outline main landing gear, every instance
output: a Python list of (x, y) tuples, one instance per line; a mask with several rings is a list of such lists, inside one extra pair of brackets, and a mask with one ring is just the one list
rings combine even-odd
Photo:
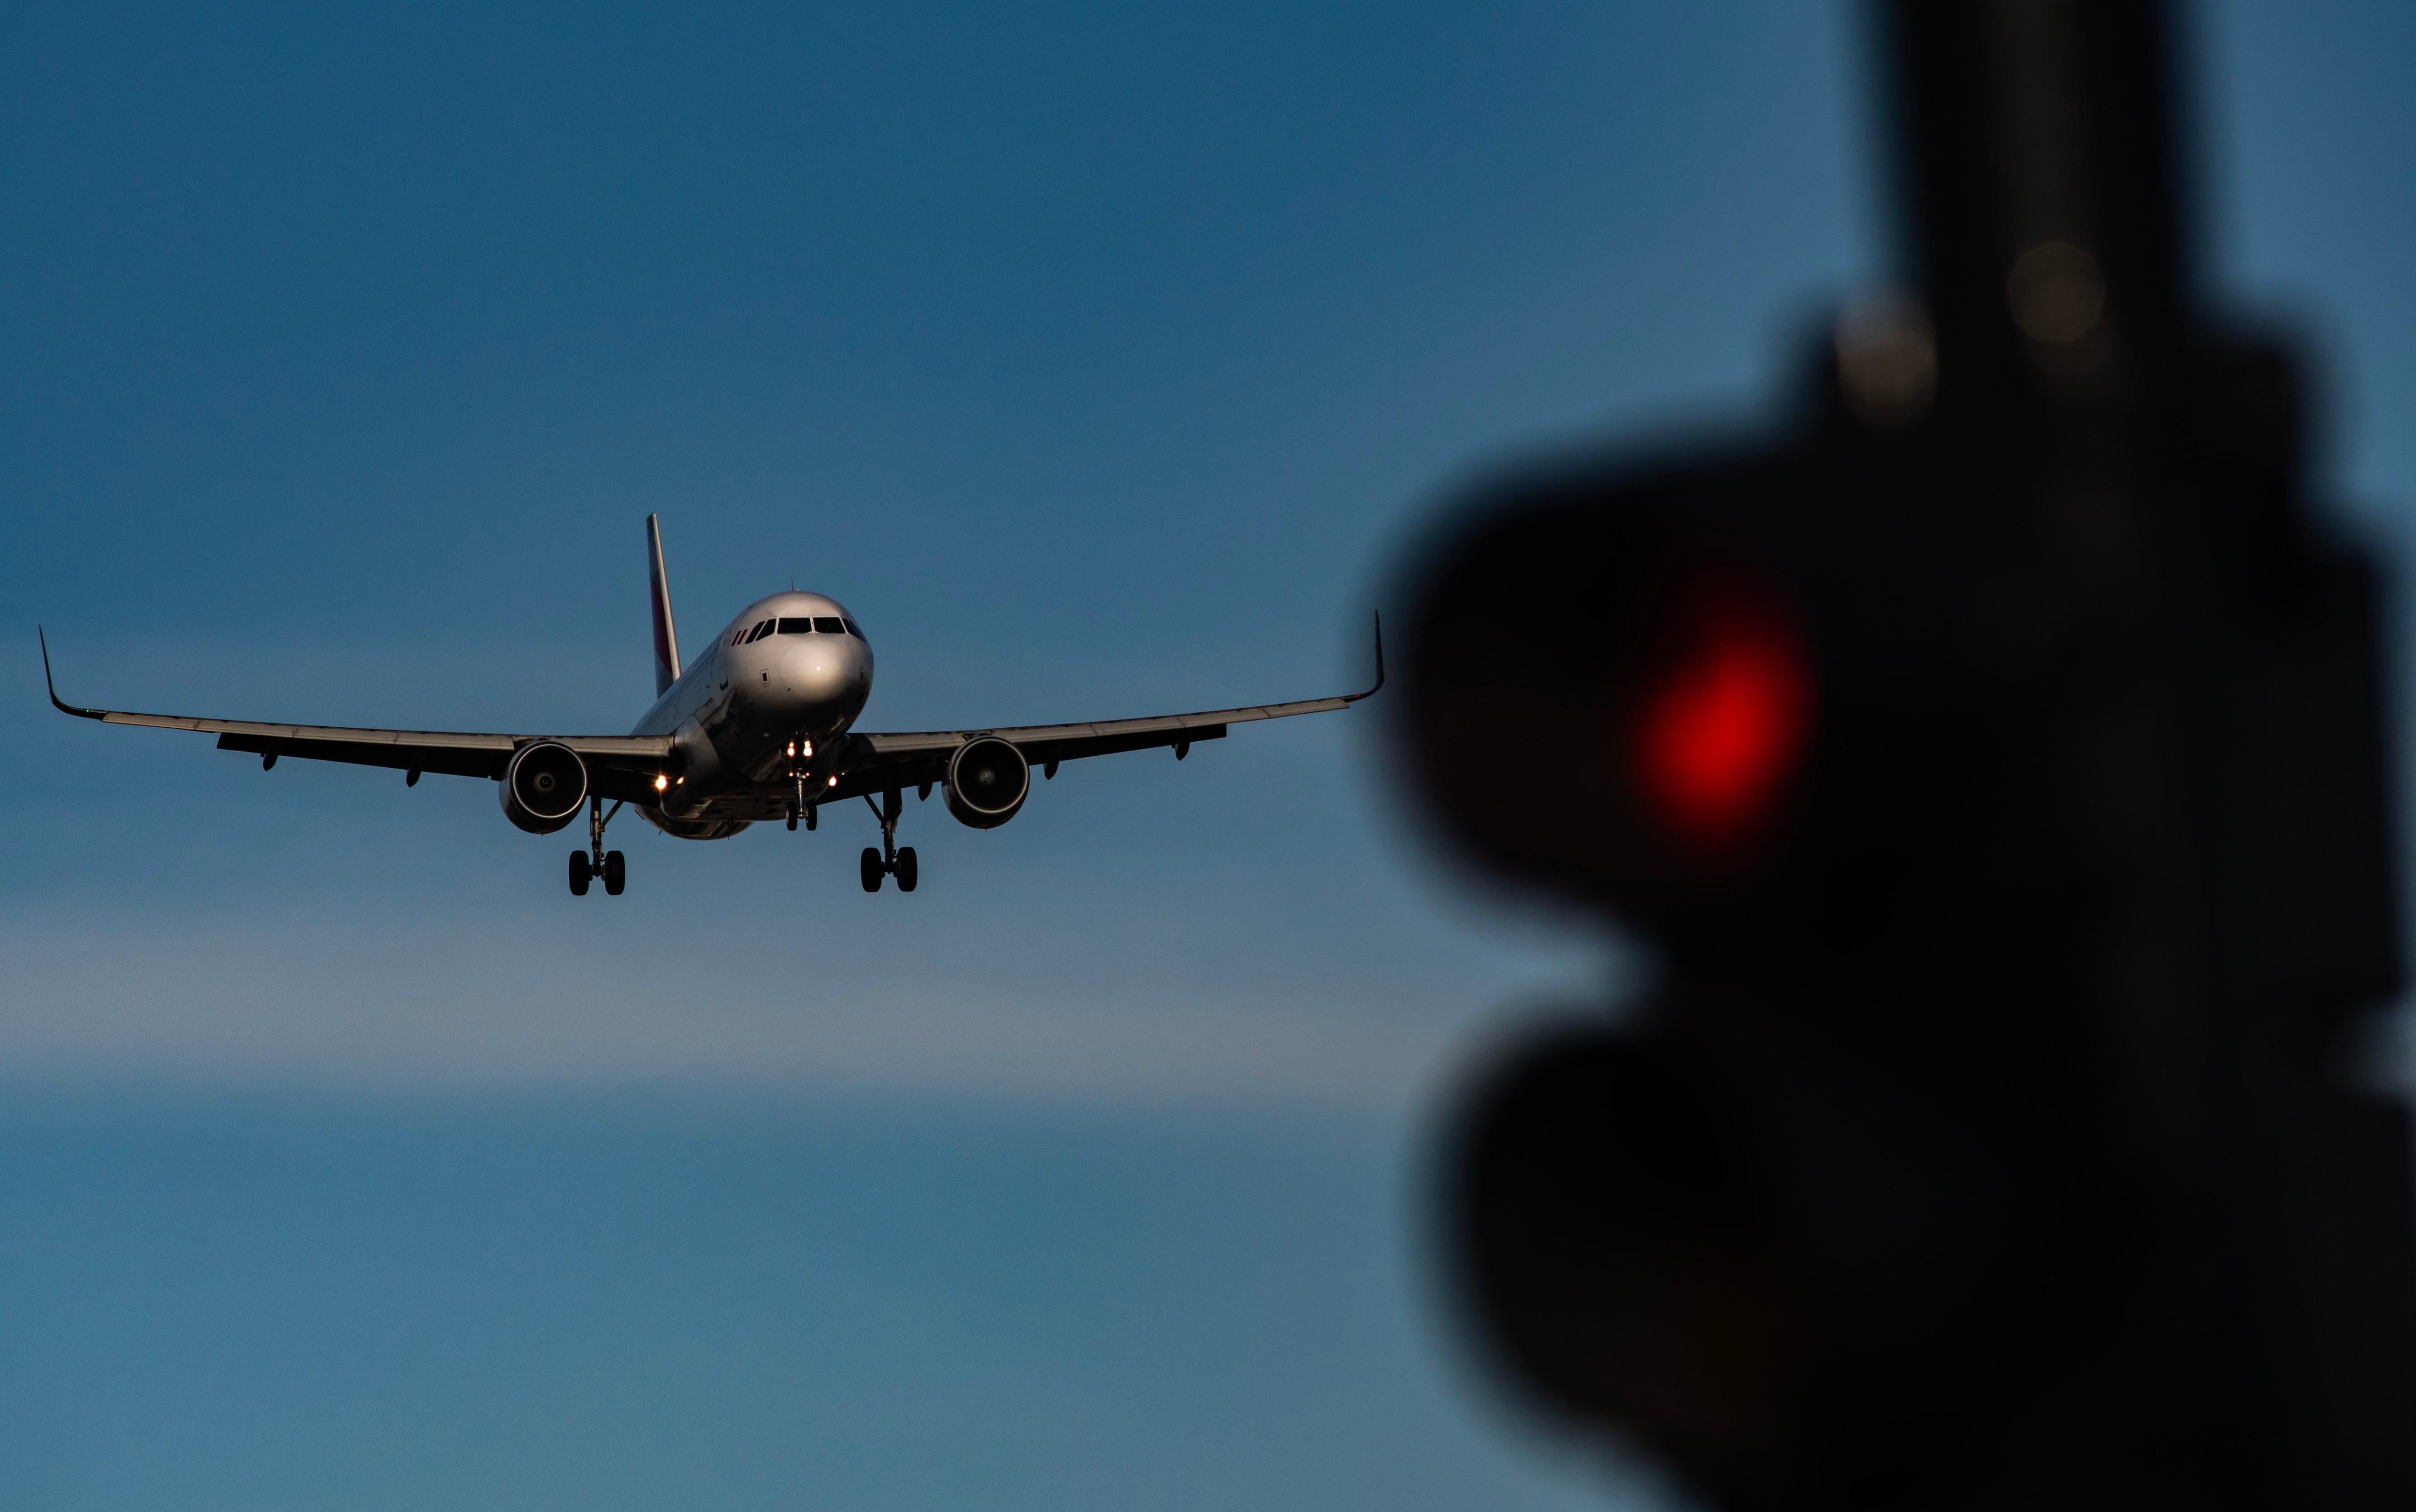
[(893, 787), (884, 793), (882, 803), (876, 807), (869, 794), (864, 797), (881, 824), (883, 841), (881, 848), (866, 847), (860, 854), (860, 880), (867, 894), (880, 892), (884, 875), (896, 876), (899, 892), (913, 893), (918, 883), (917, 854), (913, 847), (898, 848), (895, 844), (895, 833), (901, 809), (901, 790)]
[(611, 813), (604, 812), (600, 798), (590, 796), (591, 851), (573, 851), (567, 862), (569, 888), (574, 896), (586, 896), (592, 878), (601, 876), (607, 895), (620, 896), (626, 885), (626, 865), (623, 854), (617, 850), (607, 853), (603, 849), (603, 838), (606, 826), (623, 805), (617, 800)]

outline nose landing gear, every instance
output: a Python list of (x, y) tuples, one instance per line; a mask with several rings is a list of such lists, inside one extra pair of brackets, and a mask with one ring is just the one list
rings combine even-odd
[(899, 892), (912, 893), (920, 879), (916, 854), (913, 847), (898, 848), (895, 843), (895, 833), (901, 809), (901, 792), (897, 787), (885, 791), (881, 804), (875, 807), (869, 794), (864, 797), (881, 824), (883, 841), (881, 848), (866, 847), (860, 854), (860, 880), (866, 893), (879, 892), (884, 876), (896, 876)]
[[(810, 833), (817, 828), (819, 804), (807, 799), (807, 772), (802, 768), (793, 768), (795, 789), (786, 815), (786, 827), (793, 832), (797, 829), (800, 814), (804, 820), (804, 826)], [(808, 743), (808, 755), (812, 752)]]
[(607, 853), (603, 849), (604, 828), (624, 805), (617, 800), (610, 813), (604, 811), (599, 798), (591, 795), (589, 809), (591, 845), (589, 852), (573, 851), (568, 859), (568, 885), (573, 896), (586, 897), (592, 878), (601, 876), (608, 896), (621, 896), (626, 886), (626, 863), (623, 854), (617, 850)]

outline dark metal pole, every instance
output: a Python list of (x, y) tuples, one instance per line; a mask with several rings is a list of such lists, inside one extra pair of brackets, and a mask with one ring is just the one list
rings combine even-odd
[(2296, 377), (2288, 353), (2227, 338), (2201, 309), (2178, 152), (2170, 19), (2154, 0), (1895, 0), (1886, 6), (1909, 265), (1938, 331), (1940, 418), (1971, 469), (2020, 478), (2005, 536), (2028, 559), (2011, 594), (2062, 643), (2043, 685), (2062, 791), (2095, 896), (2082, 972), (2098, 1079), (2119, 1111), (2118, 1181), (2137, 1200), (2133, 1231), (2095, 1239), (2129, 1275), (2123, 1328), (2053, 1455), (2076, 1452), (2073, 1471), (2142, 1501), (2246, 1508), (2416, 1506), (2416, 1263), (2404, 1111), (2343, 1084), (2344, 1036), (2398, 985), (2371, 582), (2363, 562), (2327, 542), (2306, 507)]

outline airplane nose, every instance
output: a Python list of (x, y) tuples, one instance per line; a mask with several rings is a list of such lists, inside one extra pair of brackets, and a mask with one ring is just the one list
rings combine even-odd
[(865, 659), (861, 650), (853, 640), (837, 636), (799, 637), (797, 645), (785, 649), (784, 665), (773, 677), (791, 700), (808, 709), (838, 703), (860, 690)]
[(790, 681), (795, 693), (808, 702), (818, 703), (825, 701), (843, 687), (845, 680), (842, 656), (838, 648), (826, 643), (811, 643), (793, 657)]

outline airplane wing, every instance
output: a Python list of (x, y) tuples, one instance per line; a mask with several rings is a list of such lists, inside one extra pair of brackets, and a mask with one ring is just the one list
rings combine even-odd
[[(107, 723), (216, 733), (218, 748), (259, 754), (266, 766), (282, 756), (499, 779), (517, 748), (537, 738), (557, 740), (587, 759), (591, 790), (606, 799), (649, 802), (654, 798), (653, 779), (671, 758), (672, 739), (658, 736), (573, 736), (397, 730), (282, 724), (97, 709), (67, 704), (50, 685), (51, 702), (62, 712)], [(42, 643), (47, 686), (51, 678), (45, 637)]]
[(1380, 619), (1375, 641), (1376, 680), (1367, 690), (1352, 694), (1266, 705), (1106, 721), (957, 731), (908, 733), (861, 733), (852, 735), (853, 757), (829, 795), (836, 799), (940, 779), (951, 753), (965, 741), (986, 736), (1008, 741), (1050, 777), (1061, 761), (1170, 746), (1181, 760), (1192, 743), (1225, 737), (1231, 724), (1338, 710), (1371, 696), (1384, 685)]
[[(218, 748), (260, 755), (265, 767), (282, 756), (499, 779), (518, 747), (539, 738), (559, 741), (586, 759), (591, 792), (610, 801), (655, 802), (655, 779), (673, 760), (673, 738), (667, 736), (595, 736), (422, 731), (283, 724), (98, 709), (68, 704), (54, 692), (43, 638), (43, 662), (52, 703), (63, 712), (99, 722), (216, 733)], [(1376, 682), (1364, 692), (1291, 703), (1117, 720), (978, 730), (852, 734), (848, 760), (823, 799), (829, 801), (942, 780), (951, 753), (967, 740), (986, 736), (1008, 740), (1049, 777), (1061, 761), (1170, 746), (1181, 760), (1194, 742), (1223, 738), (1231, 724), (1340, 710), (1382, 689), (1384, 673), (1379, 620), (1376, 642)]]

